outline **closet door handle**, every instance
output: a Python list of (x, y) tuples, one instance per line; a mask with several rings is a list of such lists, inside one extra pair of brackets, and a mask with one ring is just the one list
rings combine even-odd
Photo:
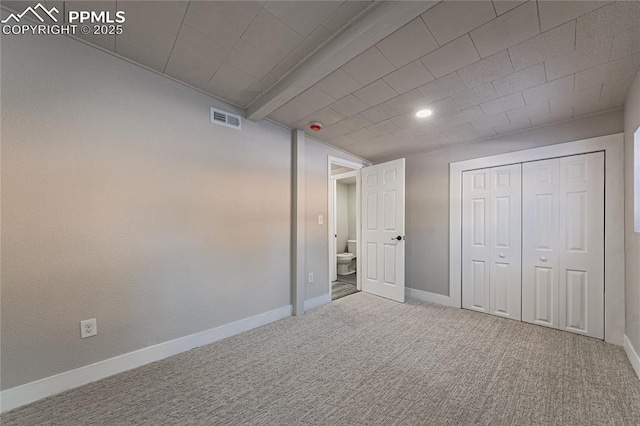
[(503, 258), (505, 258), (505, 254), (501, 253), (502, 254), (498, 254), (498, 257)]
[(547, 257), (540, 257), (540, 261), (545, 262), (547, 262), (548, 258), (547, 260)]

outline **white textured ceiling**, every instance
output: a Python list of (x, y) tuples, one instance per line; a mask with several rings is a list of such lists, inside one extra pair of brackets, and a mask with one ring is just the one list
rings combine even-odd
[[(307, 129), (310, 121), (321, 121), (325, 126), (321, 132), (310, 132), (314, 137), (347, 151), (375, 161), (477, 140), (622, 107), (632, 80), (640, 65), (640, 1), (607, 2), (587, 1), (447, 1), (438, 4), (399, 30), (349, 62), (271, 114), (272, 119), (292, 127)], [(435, 111), (430, 118), (417, 119), (414, 113), (424, 107)]]
[[(125, 11), (126, 20), (122, 35), (79, 36), (89, 42), (151, 68), (243, 108), (327, 40), (332, 35), (370, 5), (372, 1), (186, 1), (49, 1), (45, 3), (50, 7), (55, 5), (62, 13), (64, 6), (71, 10), (84, 10)], [(27, 5), (36, 5), (38, 1), (2, 1), (2, 5), (19, 12)]]
[[(326, 125), (321, 132), (309, 132), (314, 137), (342, 149), (375, 161), (487, 138), (621, 107), (640, 62), (640, 1), (473, 1), (442, 1), (351, 60), (270, 114), (268, 118), (293, 128), (308, 129), (308, 122), (319, 121)], [(83, 36), (86, 40), (240, 106), (246, 107), (370, 5), (371, 1), (71, 1), (46, 1), (48, 6), (90, 10), (126, 10), (125, 32), (118, 36)], [(17, 11), (37, 1), (2, 1), (2, 5)], [(433, 116), (419, 120), (414, 113), (421, 108), (433, 109)]]

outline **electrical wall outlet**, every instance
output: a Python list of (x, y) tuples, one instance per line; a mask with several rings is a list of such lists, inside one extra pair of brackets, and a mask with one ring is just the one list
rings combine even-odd
[(309, 273), (308, 281), (309, 283), (313, 283), (314, 279), (314, 275), (312, 271), (311, 273)]
[(81, 338), (85, 338), (97, 335), (97, 322), (95, 318), (92, 319), (84, 320), (80, 322), (81, 334)]

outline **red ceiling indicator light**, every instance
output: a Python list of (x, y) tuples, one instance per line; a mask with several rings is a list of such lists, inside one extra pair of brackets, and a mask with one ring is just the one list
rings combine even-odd
[(312, 121), (309, 125), (310, 130), (316, 131), (320, 131), (321, 130), (323, 126), (322, 123), (315, 121), (313, 123)]

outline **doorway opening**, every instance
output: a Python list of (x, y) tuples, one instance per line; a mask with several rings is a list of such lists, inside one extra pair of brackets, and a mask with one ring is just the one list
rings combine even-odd
[(353, 294), (361, 290), (359, 272), (359, 247), (358, 243), (360, 236), (360, 197), (359, 170), (362, 166), (351, 162), (329, 157), (329, 216), (328, 220), (329, 236), (329, 290), (333, 300)]

